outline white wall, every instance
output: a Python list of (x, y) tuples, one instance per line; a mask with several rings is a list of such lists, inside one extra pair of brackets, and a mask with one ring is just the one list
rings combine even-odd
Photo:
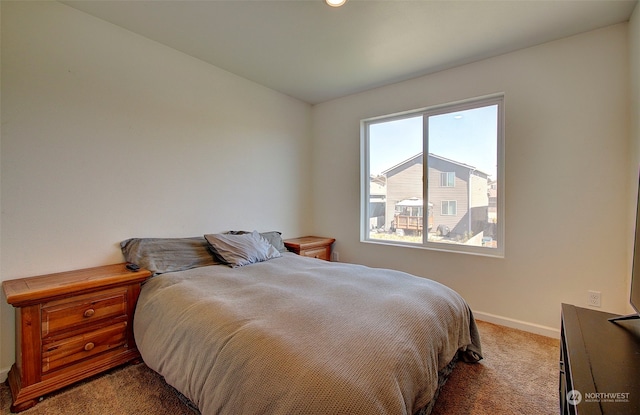
[[(559, 328), (561, 302), (585, 306), (588, 289), (602, 291), (602, 309), (621, 313), (627, 311), (628, 297), (627, 285), (630, 235), (629, 206), (631, 188), (629, 146), (629, 75), (627, 23), (614, 26), (534, 47), (318, 105), (313, 109), (315, 232), (334, 237), (341, 260), (403, 270), (440, 281), (461, 293), (481, 317), (549, 334)], [(505, 190), (506, 210), (506, 257), (502, 259), (359, 243), (360, 145), (359, 123), (361, 119), (491, 94), (505, 92), (506, 130), (506, 171)]]
[[(640, 165), (640, 7), (637, 4), (629, 23), (629, 49), (630, 63), (631, 85), (631, 105), (630, 109), (631, 117), (631, 125), (632, 159), (632, 173), (634, 182), (637, 178), (638, 168)], [(635, 192), (632, 198), (635, 204)]]
[[(0, 278), (4, 280), (122, 261), (118, 243), (127, 237), (152, 237), (191, 236), (234, 229), (281, 230), (288, 238), (309, 233), (310, 189), (310, 106), (56, 2), (2, 2), (2, 25), (1, 248)], [(2, 299), (0, 370), (6, 371), (14, 360), (13, 309)]]
[[(629, 23), (629, 53), (630, 75), (630, 152), (631, 156), (630, 171), (630, 180), (632, 184), (632, 190), (629, 196), (629, 215), (631, 224), (635, 221), (637, 197), (637, 189), (638, 177), (640, 170), (640, 7), (637, 3)], [(633, 256), (633, 244), (629, 245), (629, 254)], [(632, 233), (628, 239), (633, 240), (634, 236)], [(630, 276), (627, 280), (627, 285), (630, 286)], [(629, 314), (635, 310), (629, 309)]]
[[(9, 306), (5, 305), (5, 297), (3, 292), (0, 296), (0, 323), (0, 333), (2, 333), (0, 340), (0, 381), (4, 381), (6, 377), (6, 368), (4, 364), (5, 360), (4, 358), (3, 349), (6, 350), (7, 348), (3, 346), (13, 340), (13, 331), (11, 331), (11, 335), (5, 335), (4, 329), (10, 325), (12, 316), (14, 314), (3, 310), (8, 310)], [(2, 137), (2, 108), (1, 89), (2, 57), (0, 52), (0, 172), (1, 174), (1, 159)], [(0, 173), (0, 241), (1, 241), (2, 229), (1, 211), (2, 201), (1, 183), (2, 177)], [(2, 262), (2, 245), (0, 242), (0, 265)], [(0, 29), (0, 50), (1, 52), (2, 38), (2, 32)], [(0, 23), (2, 20), (2, 7), (0, 2)], [(7, 363), (13, 360), (6, 359)], [(0, 274), (0, 282), (2, 278)]]

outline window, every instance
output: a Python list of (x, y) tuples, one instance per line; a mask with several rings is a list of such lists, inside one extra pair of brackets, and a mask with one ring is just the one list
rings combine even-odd
[(457, 202), (455, 201), (442, 201), (441, 204), (441, 214), (444, 215), (453, 216), (457, 215)]
[(362, 241), (497, 256), (504, 256), (503, 156), (503, 95), (487, 97), (371, 119), (362, 121)]
[(455, 172), (443, 172), (442, 174), (441, 172), (440, 185), (442, 187), (454, 187), (455, 185)]

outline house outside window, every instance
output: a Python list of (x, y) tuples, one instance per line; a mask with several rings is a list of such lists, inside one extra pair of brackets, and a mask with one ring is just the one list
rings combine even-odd
[(362, 120), (362, 178), (363, 182), (361, 240), (365, 242), (391, 244), (502, 257), (504, 253), (504, 207), (502, 199), (504, 178), (503, 170), (503, 95), (489, 97), (366, 120)]

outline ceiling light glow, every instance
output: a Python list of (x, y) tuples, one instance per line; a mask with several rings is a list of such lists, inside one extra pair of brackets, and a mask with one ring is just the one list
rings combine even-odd
[(346, 0), (325, 0), (325, 3), (330, 6), (333, 7), (339, 7), (343, 5), (348, 1)]

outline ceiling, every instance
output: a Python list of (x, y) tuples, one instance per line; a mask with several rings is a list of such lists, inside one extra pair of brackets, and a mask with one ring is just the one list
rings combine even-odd
[(83, 0), (62, 3), (166, 45), (252, 81), (312, 104), (423, 75), (560, 38), (629, 20), (638, 0), (413, 0), (350, 0), (341, 8), (328, 7), (322, 0), (226, 0), (119, 1)]

